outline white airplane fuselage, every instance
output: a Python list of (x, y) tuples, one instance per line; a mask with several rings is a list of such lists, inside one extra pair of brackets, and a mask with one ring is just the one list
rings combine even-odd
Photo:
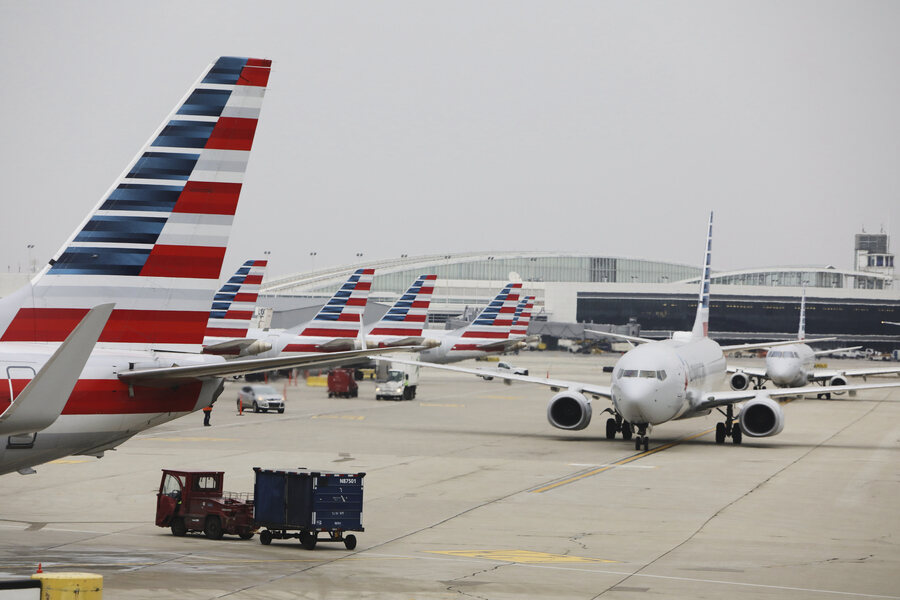
[(703, 394), (717, 389), (725, 376), (726, 362), (719, 344), (707, 337), (699, 340), (687, 341), (673, 339), (643, 344), (629, 351), (618, 360), (613, 371), (612, 400), (616, 410), (630, 423), (655, 425), (676, 419), (695, 415), (694, 406)]
[(435, 330), (423, 330), (423, 336), (428, 339), (432, 339), (439, 342), (438, 346), (421, 351), (419, 361), (443, 364), (484, 357), (493, 354), (499, 354), (499, 352), (488, 352), (475, 348), (479, 345), (494, 343), (499, 339), (489, 338), (462, 337), (459, 330), (455, 331)]
[(769, 351), (766, 358), (766, 377), (778, 387), (784, 388), (789, 387), (801, 387), (808, 384), (810, 375), (814, 372), (815, 353), (808, 344), (800, 343), (773, 348)]
[[(163, 353), (95, 348), (90, 357), (61, 414), (52, 425), (32, 436), (0, 436), (0, 475), (71, 455), (82, 454), (98, 454), (153, 426), (175, 419), (208, 405), (215, 399), (222, 380), (218, 378), (163, 387), (130, 386), (118, 380), (117, 373), (131, 369), (206, 364), (224, 362), (222, 357), (197, 354)], [(11, 398), (16, 396), (44, 365), (58, 345), (51, 343), (24, 343), (0, 342), (0, 371), (4, 380), (0, 381), (0, 412), (6, 409)]]

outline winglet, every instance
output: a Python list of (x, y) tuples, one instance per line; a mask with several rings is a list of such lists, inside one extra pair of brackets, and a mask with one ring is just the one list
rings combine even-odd
[(713, 212), (710, 212), (704, 259), (703, 274), (701, 278), (697, 312), (691, 334), (692, 339), (701, 339), (708, 336), (709, 304), (710, 279), (711, 271), (711, 248), (713, 217)]
[(91, 352), (113, 311), (114, 302), (97, 306), (90, 310), (34, 377), (0, 416), (0, 435), (15, 435), (40, 431), (52, 425), (60, 415), (90, 356)]

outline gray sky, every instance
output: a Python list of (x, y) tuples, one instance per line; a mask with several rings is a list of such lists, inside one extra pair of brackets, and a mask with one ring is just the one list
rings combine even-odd
[(310, 269), (313, 250), (316, 268), (353, 262), (358, 251), (371, 258), (478, 250), (559, 250), (700, 263), (707, 211), (716, 210), (713, 268), (731, 269), (788, 264), (851, 266), (853, 233), (885, 229), (900, 246), (900, 2), (758, 2), (245, 2), (0, 2), (0, 48), (3, 58), (2, 142), (3, 218), (0, 254), (13, 271), (28, 261), (27, 243), (41, 263), (59, 248), (208, 63), (220, 55), (264, 57), (275, 61), (225, 265), (227, 270), (270, 249), (272, 276)]

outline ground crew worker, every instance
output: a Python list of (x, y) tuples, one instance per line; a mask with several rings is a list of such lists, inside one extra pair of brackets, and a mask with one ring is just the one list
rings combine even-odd
[(204, 413), (204, 423), (203, 421), (204, 426), (210, 426), (210, 420), (212, 408), (212, 405), (208, 405), (202, 409)]

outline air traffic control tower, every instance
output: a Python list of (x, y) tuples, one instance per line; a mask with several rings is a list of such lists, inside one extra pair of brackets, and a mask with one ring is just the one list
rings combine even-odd
[(868, 234), (864, 232), (855, 235), (854, 254), (853, 265), (857, 271), (875, 273), (893, 278), (894, 274), (894, 255), (889, 252), (889, 237), (886, 233)]

